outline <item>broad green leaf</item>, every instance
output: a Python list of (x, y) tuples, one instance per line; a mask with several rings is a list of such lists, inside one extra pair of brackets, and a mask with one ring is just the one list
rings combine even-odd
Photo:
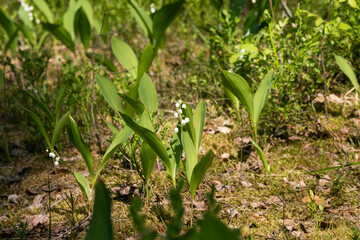
[(126, 43), (118, 38), (114, 37), (112, 40), (112, 50), (115, 56), (119, 62), (129, 73), (132, 78), (135, 79), (137, 78), (137, 73), (138, 61), (136, 56), (134, 52), (130, 46)]
[(29, 110), (24, 108), (25, 112), (33, 119), (37, 126), (40, 132), (43, 136), (48, 146), (52, 150), (48, 135), (47, 134), (43, 125), (39, 117), (35, 114)]
[(219, 217), (218, 217), (210, 211), (209, 211), (204, 214), (203, 218), (199, 223), (199, 231), (197, 236), (196, 239), (201, 240), (216, 240), (221, 239), (232, 240), (236, 240), (243, 239), (241, 234), (239, 230), (237, 229), (231, 229), (224, 224), (220, 219)]
[(42, 23), (43, 27), (50, 32), (58, 39), (68, 48), (72, 51), (74, 52), (75, 50), (75, 45), (72, 39), (70, 34), (66, 30), (63, 26), (54, 24), (46, 23)]
[(82, 8), (83, 9), (88, 21), (90, 25), (90, 27), (93, 27), (94, 25), (94, 19), (95, 21), (94, 17), (92, 4), (87, 0), (79, 0), (79, 4)]
[(181, 141), (179, 136), (181, 136), (181, 132), (177, 133), (174, 132), (174, 133), (167, 148), (167, 152), (170, 160), (171, 169), (167, 169), (168, 171), (168, 173), (173, 181), (174, 186), (176, 186), (176, 174), (178, 169), (180, 165), (180, 162), (183, 149), (182, 146)]
[(224, 87), (223, 88), (223, 89), (225, 93), (225, 94), (230, 100), (230, 101), (233, 105), (232, 107), (237, 111), (239, 111), (240, 107), (240, 103), (238, 98), (236, 97), (235, 96), (231, 91)]
[(143, 141), (142, 146), (141, 144), (140, 155), (141, 163), (144, 174), (145, 179), (145, 183), (147, 183), (154, 167), (155, 165), (156, 160), (157, 156), (156, 152), (152, 149), (146, 141)]
[(45, 0), (32, 0), (32, 1), (36, 7), (45, 17), (49, 23), (53, 23), (54, 21), (54, 16)]
[(144, 49), (140, 57), (139, 62), (138, 70), (137, 75), (137, 79), (139, 82), (142, 77), (143, 77), (144, 73), (147, 73), (149, 68), (150, 67), (154, 57), (154, 50), (151, 44), (149, 42)]
[(146, 73), (145, 73), (141, 79), (139, 84), (138, 91), (141, 102), (142, 102), (147, 110), (151, 113), (157, 112), (158, 110), (158, 101), (157, 92), (155, 88), (155, 86), (152, 81)]
[(264, 107), (269, 95), (272, 84), (272, 80), (274, 76), (274, 73), (272, 69), (265, 77), (261, 82), (254, 96), (253, 105), (254, 103), (254, 124), (258, 124), (257, 123), (260, 117), (261, 112)]
[[(137, 82), (131, 86), (130, 87), (128, 94), (128, 98), (129, 97), (133, 99), (137, 99), (138, 97), (138, 89), (139, 83)], [(123, 114), (124, 113), (127, 115), (132, 115), (134, 109), (132, 105), (127, 102), (125, 102), (123, 110)], [(145, 105), (144, 108), (145, 110)]]
[(31, 33), (34, 33), (34, 26), (33, 21), (30, 21), (29, 17), (29, 13), (22, 7), (21, 6), (18, 10), (18, 16), (27, 28), (32, 29)]
[(149, 113), (146, 111), (144, 111), (141, 115), (137, 123), (138, 125), (147, 129), (153, 132), (155, 131), (155, 130), (152, 123), (150, 119)]
[(67, 134), (68, 138), (73, 145), (75, 146), (82, 156), (88, 169), (92, 184), (94, 183), (94, 176), (93, 161), (92, 156), (82, 137), (80, 133), (77, 125), (73, 118), (70, 116), (66, 126)]
[(35, 46), (36, 44), (36, 40), (33, 34), (33, 31), (29, 29), (29, 28), (22, 24), (18, 24), (20, 25), (18, 26), (20, 30), (24, 35), (27, 40), (28, 40), (31, 45), (31, 46)]
[(75, 28), (75, 17), (78, 10), (81, 7), (78, 1), (74, 0), (70, 0), (68, 7), (68, 8), (64, 14), (63, 15), (63, 25), (67, 32), (70, 34), (72, 41), (75, 41), (76, 37)]
[(254, 109), (253, 98), (250, 87), (249, 86), (245, 79), (238, 75), (227, 71), (222, 70), (223, 76), (224, 76), (223, 81), (223, 85), (235, 95), (246, 108), (252, 121), (254, 121)]
[(18, 25), (16, 25), (16, 29), (15, 30), (11, 36), (9, 36), (9, 39), (5, 46), (4, 51), (6, 53), (8, 49), (12, 49), (10, 50), (15, 51), (15, 49), (17, 45), (17, 41), (18, 33), (20, 30), (20, 26)]
[(75, 24), (76, 32), (79, 34), (81, 42), (82, 42), (86, 50), (88, 49), (90, 45), (91, 31), (91, 27), (88, 19), (82, 7), (77, 11), (75, 19)]
[(193, 171), (193, 170), (198, 162), (197, 154), (197, 150), (188, 132), (186, 131), (182, 131), (181, 134), (182, 134), (181, 137), (182, 145), (184, 149), (186, 157), (185, 165), (186, 171), (186, 177), (190, 185), (190, 183), (191, 179)]
[(141, 102), (130, 97), (125, 94), (119, 93), (120, 97), (128, 104), (132, 106), (139, 114), (142, 114), (144, 112), (145, 108), (144, 104)]
[(209, 150), (196, 165), (194, 169), (191, 177), (190, 186), (190, 190), (192, 199), (194, 198), (196, 190), (199, 185), (203, 179), (205, 175), (207, 170), (211, 165), (214, 158), (214, 152), (213, 154), (212, 150)]
[[(4, 29), (7, 34), (9, 40), (10, 40), (17, 30), (15, 29), (17, 28), (15, 23), (4, 13), (2, 9), (0, 9), (0, 24)], [(10, 50), (15, 50), (16, 44), (18, 42), (14, 41), (8, 42), (10, 42), (9, 47), (12, 49)]]
[(267, 161), (265, 155), (262, 150), (256, 142), (251, 138), (251, 141), (255, 148), (262, 162), (266, 172), (270, 172), (270, 166), (269, 166)]
[(86, 235), (85, 240), (110, 240), (114, 239), (113, 227), (111, 217), (111, 201), (110, 194), (105, 185), (103, 181), (99, 181), (96, 185), (95, 194), (95, 201), (94, 205), (93, 216), (90, 224), (90, 228)]
[(24, 92), (36, 103), (34, 104), (36, 104), (42, 109), (45, 114), (49, 117), (51, 121), (54, 121), (55, 119), (53, 115), (50, 110), (46, 107), (38, 97), (34, 96), (27, 91)]
[(115, 126), (110, 123), (106, 121), (105, 122), (106, 124), (112, 132), (114, 134), (118, 133), (119, 131)]
[(176, 2), (165, 5), (158, 11), (156, 11), (154, 15), (153, 28), (153, 32), (154, 38), (157, 40), (156, 45), (159, 45), (160, 41), (162, 37), (165, 33), (165, 31), (167, 28), (172, 22), (176, 17), (178, 13), (182, 10), (182, 6), (185, 0), (181, 0)]
[(97, 178), (100, 174), (103, 168), (106, 164), (110, 158), (121, 144), (125, 142), (134, 132), (128, 127), (127, 126), (122, 129), (122, 130), (117, 132), (115, 135), (113, 140), (109, 147), (105, 153), (101, 162), (97, 170), (95, 180), (95, 182)]
[(159, 138), (155, 133), (151, 131), (146, 128), (140, 126), (136, 123), (128, 116), (127, 115), (120, 112), (120, 114), (122, 118), (129, 127), (145, 141), (150, 145), (150, 146), (158, 155), (163, 161), (167, 169), (171, 168), (169, 156), (168, 155), (163, 144)]
[(88, 201), (90, 202), (90, 190), (89, 183), (85, 177), (81, 174), (77, 172), (74, 169), (73, 174), (73, 175), (79, 186), (82, 191), (85, 195)]
[[(118, 70), (112, 61), (103, 55), (101, 54), (95, 53), (94, 56), (94, 60), (97, 64), (105, 66), (108, 70), (114, 73), (118, 72)], [(92, 60), (92, 52), (86, 52), (86, 56), (90, 59)]]
[(67, 87), (67, 86), (68, 85), (64, 84), (57, 93), (55, 108), (55, 118), (57, 122), (61, 109), (61, 108), (63, 101), (65, 93), (65, 91)]
[(357, 0), (348, 0), (348, 4), (353, 8), (359, 9), (359, 7), (356, 1)]
[(134, 16), (137, 22), (144, 32), (149, 38), (150, 40), (152, 39), (153, 29), (153, 24), (152, 20), (148, 14), (146, 13), (144, 9), (140, 7), (136, 1), (132, 0), (128, 0), (129, 3), (131, 8), (131, 12)]
[(53, 131), (51, 142), (51, 149), (53, 149), (61, 131), (64, 126), (68, 120), (69, 116), (70, 116), (71, 110), (70, 110), (61, 117), (59, 121), (58, 120)]
[(195, 146), (196, 150), (198, 150), (200, 146), (201, 143), (204, 126), (205, 117), (206, 111), (206, 106), (204, 102), (204, 101), (201, 100), (197, 106), (194, 112), (193, 117), (193, 124), (195, 132)]
[(359, 84), (358, 82), (355, 74), (351, 67), (344, 58), (335, 54), (335, 57), (336, 61), (340, 68), (350, 80), (355, 88), (356, 90), (356, 91), (360, 93)]
[(188, 123), (184, 126), (186, 130), (189, 134), (193, 142), (193, 143), (195, 147), (197, 140), (196, 138), (196, 134), (194, 126), (193, 116), (192, 109), (189, 105), (185, 103), (186, 107), (185, 109), (181, 108), (185, 117), (189, 118), (189, 123)]
[(99, 86), (103, 96), (108, 103), (114, 110), (117, 113), (122, 110), (121, 101), (116, 88), (112, 82), (113, 81), (111, 81), (105, 77), (100, 75), (96, 75), (95, 77), (96, 81)]

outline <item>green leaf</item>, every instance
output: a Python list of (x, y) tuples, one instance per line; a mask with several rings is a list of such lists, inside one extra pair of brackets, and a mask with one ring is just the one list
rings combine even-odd
[(253, 102), (254, 106), (254, 124), (258, 124), (257, 123), (260, 117), (261, 112), (264, 107), (269, 95), (272, 84), (272, 80), (274, 76), (274, 73), (272, 69), (265, 77), (260, 84), (254, 96)]
[(227, 71), (222, 70), (223, 76), (224, 76), (223, 81), (223, 85), (235, 95), (246, 108), (249, 114), (251, 120), (254, 124), (254, 109), (253, 98), (250, 87), (249, 86), (245, 79), (238, 75)]
[(155, 131), (155, 130), (152, 123), (150, 119), (149, 113), (146, 111), (144, 111), (141, 115), (137, 123), (138, 125), (147, 129), (153, 132)]
[(140, 57), (138, 69), (137, 75), (137, 79), (138, 81), (143, 77), (144, 73), (147, 73), (150, 66), (154, 58), (154, 50), (151, 44), (149, 43), (148, 42), (142, 53)]
[(131, 8), (131, 12), (139, 25), (147, 36), (148, 36), (150, 40), (152, 40), (153, 28), (153, 24), (152, 20), (148, 14), (146, 13), (144, 9), (140, 7), (136, 1), (132, 0), (128, 0), (129, 3)]
[(73, 173), (73, 175), (79, 186), (81, 190), (85, 195), (88, 201), (90, 202), (90, 189), (89, 184), (87, 180), (83, 175), (79, 173), (74, 170)]
[(157, 92), (155, 88), (155, 86), (152, 81), (146, 73), (145, 73), (141, 79), (139, 84), (138, 91), (141, 102), (142, 102), (147, 110), (151, 113), (157, 112), (158, 110), (158, 101)]
[(170, 176), (173, 182), (174, 186), (176, 186), (176, 176), (178, 169), (180, 165), (180, 162), (183, 149), (182, 147), (181, 140), (179, 136), (181, 136), (181, 132), (177, 133), (174, 132), (174, 133), (167, 148), (167, 152), (170, 160), (171, 169), (167, 169)]
[(34, 36), (33, 35), (33, 31), (29, 29), (29, 28), (22, 24), (20, 24), (19, 27), (20, 31), (24, 34), (25, 38), (28, 40), (31, 45), (31, 46), (35, 46), (36, 44), (36, 40)]
[(54, 24), (46, 23), (42, 23), (43, 27), (50, 32), (58, 39), (68, 48), (72, 51), (75, 52), (75, 45), (72, 39), (70, 34), (66, 30), (63, 26)]
[(185, 103), (186, 107), (185, 109), (181, 108), (183, 112), (184, 115), (189, 118), (189, 123), (188, 123), (184, 126), (186, 130), (189, 134), (193, 142), (194, 146), (195, 146), (197, 141), (196, 134), (194, 126), (193, 116), (192, 109), (189, 105)]
[(186, 158), (185, 164), (186, 172), (186, 177), (190, 185), (190, 183), (191, 179), (193, 171), (193, 170), (198, 162), (197, 154), (197, 150), (188, 132), (186, 131), (182, 131), (181, 134), (181, 139), (183, 147), (185, 152)]
[(79, 0), (79, 3), (82, 8), (83, 9), (86, 16), (89, 22), (91, 28), (92, 27), (96, 24), (94, 24), (95, 17), (94, 19), (93, 8), (91, 2), (87, 0)]
[(54, 21), (54, 16), (45, 0), (32, 0), (32, 1), (37, 9), (43, 14), (49, 23), (53, 23)]
[(208, 168), (210, 167), (215, 156), (211, 149), (209, 150), (196, 165), (193, 171), (193, 173), (191, 177), (190, 186), (190, 190), (192, 199), (194, 199), (195, 194), (196, 190), (203, 179)]
[[(105, 66), (108, 70), (114, 73), (118, 72), (118, 70), (112, 61), (105, 56), (101, 54), (95, 53), (94, 56), (94, 60), (97, 64)], [(92, 52), (86, 52), (86, 56), (90, 59), (92, 60)]]
[(121, 111), (122, 109), (120, 97), (118, 95), (117, 90), (113, 83), (108, 79), (105, 77), (100, 75), (96, 75), (95, 78), (97, 83), (100, 87), (100, 89), (105, 99), (108, 103), (114, 110), (117, 113)]
[(132, 78), (135, 79), (137, 78), (137, 73), (138, 61), (136, 56), (134, 52), (130, 46), (126, 43), (118, 38), (114, 37), (112, 40), (112, 50), (115, 56), (119, 62), (129, 73)]
[(36, 124), (40, 132), (43, 136), (48, 146), (52, 150), (48, 135), (47, 134), (43, 125), (39, 117), (35, 114), (29, 110), (24, 108), (25, 112), (31, 117)]
[(57, 120), (59, 116), (65, 93), (65, 91), (67, 87), (67, 86), (68, 85), (64, 84), (57, 93), (55, 108), (55, 119)]
[(158, 155), (161, 158), (165, 165), (167, 169), (171, 168), (169, 156), (168, 155), (163, 144), (157, 135), (153, 132), (146, 128), (142, 127), (136, 123), (128, 116), (126, 114), (120, 113), (120, 114), (122, 118), (129, 127), (145, 141), (149, 144), (149, 145)]
[(359, 9), (359, 6), (358, 6), (356, 1), (354, 0), (348, 0), (348, 4), (353, 8)]
[[(9, 41), (9, 48), (10, 46), (11, 50), (15, 50), (17, 43), (16, 41), (11, 41), (10, 43), (11, 38), (14, 38), (13, 35), (14, 37), (17, 32), (17, 28), (15, 23), (9, 18), (7, 16), (3, 11), (4, 10), (0, 9), (0, 24), (4, 29), (7, 34)], [(7, 49), (6, 47), (5, 49)]]
[(332, 170), (339, 169), (352, 166), (360, 165), (360, 162), (353, 162), (355, 163), (350, 163), (343, 165), (331, 167), (319, 170), (312, 171), (307, 173), (307, 174), (311, 174), (320, 173)]
[(68, 120), (69, 116), (70, 116), (71, 110), (70, 110), (61, 117), (59, 121), (58, 120), (53, 131), (53, 133), (51, 141), (51, 149), (53, 149), (61, 131), (61, 130), (64, 126)]
[(196, 150), (198, 150), (200, 146), (201, 143), (204, 126), (205, 117), (206, 111), (206, 106), (204, 102), (204, 101), (201, 100), (197, 106), (194, 112), (193, 117), (193, 124), (195, 132), (196, 141), (195, 142), (195, 146)]
[(340, 68), (350, 80), (358, 93), (360, 93), (359, 85), (355, 74), (351, 67), (346, 60), (342, 57), (335, 54), (335, 57), (336, 61)]
[(130, 97), (125, 94), (119, 93), (120, 97), (128, 104), (132, 106), (139, 114), (142, 114), (144, 112), (145, 108), (144, 104), (141, 102)]
[(262, 162), (266, 172), (270, 172), (270, 166), (269, 166), (267, 161), (265, 155), (262, 150), (256, 142), (251, 138), (250, 138), (252, 143), (254, 146)]
[(75, 19), (75, 25), (76, 31), (80, 36), (81, 41), (83, 44), (86, 50), (88, 49), (90, 45), (91, 31), (91, 27), (88, 19), (82, 7), (77, 11)]
[(68, 138), (73, 145), (75, 146), (82, 156), (88, 169), (92, 184), (94, 184), (94, 177), (93, 160), (91, 154), (82, 137), (80, 133), (77, 125), (73, 118), (70, 116), (66, 126), (67, 134)]
[(145, 179), (145, 183), (149, 182), (148, 181), (152, 171), (155, 165), (156, 160), (157, 156), (156, 152), (152, 149), (146, 141), (144, 141), (141, 146), (140, 153), (141, 163), (144, 174)]
[(110, 240), (114, 239), (113, 227), (111, 217), (111, 201), (110, 194), (105, 185), (103, 181), (99, 181), (96, 185), (95, 194), (95, 201), (92, 220), (91, 219), (90, 228), (86, 235), (85, 240)]
[(24, 92), (28, 95), (28, 96), (32, 98), (36, 105), (37, 104), (49, 118), (51, 121), (55, 121), (55, 119), (53, 115), (50, 110), (46, 107), (38, 97), (34, 96), (27, 91)]
[(231, 103), (232, 103), (234, 109), (238, 111), (239, 111), (240, 107), (240, 103), (238, 98), (233, 94), (232, 93), (231, 91), (224, 87), (223, 88), (223, 89), (225, 93), (225, 95), (229, 98)]
[(70, 34), (72, 41), (75, 41), (76, 37), (75, 28), (75, 17), (78, 10), (81, 6), (78, 1), (72, 0), (70, 0), (68, 8), (64, 14), (63, 15), (63, 25), (67, 32)]
[(156, 45), (159, 45), (161, 39), (165, 33), (165, 31), (167, 28), (172, 22), (176, 17), (178, 13), (182, 10), (182, 6), (184, 2), (183, 0), (165, 5), (158, 11), (156, 11), (154, 15), (153, 28), (153, 33), (154, 37), (156, 40)]
[(103, 168), (106, 164), (110, 158), (121, 144), (125, 142), (134, 132), (128, 127), (127, 126), (122, 129), (122, 130), (117, 132), (115, 135), (113, 140), (111, 144), (105, 153), (101, 162), (96, 172), (95, 183), (98, 176), (99, 176)]

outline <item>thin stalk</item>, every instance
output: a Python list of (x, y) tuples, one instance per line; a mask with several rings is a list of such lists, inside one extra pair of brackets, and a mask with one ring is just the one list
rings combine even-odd
[(49, 210), (48, 208), (49, 214), (49, 228), (48, 233), (49, 231), (48, 239), (51, 240), (51, 196), (50, 183), (50, 179), (48, 174), (48, 194), (49, 202), (48, 200), (49, 207), (48, 205)]
[(269, 30), (270, 38), (273, 50), (276, 60), (276, 65), (278, 69), (279, 67), (279, 61), (277, 52), (273, 38), (273, 34), (271, 24), (269, 24)]
[(191, 204), (190, 219), (190, 227), (192, 227), (193, 223), (193, 197), (191, 200)]
[(146, 184), (146, 197), (147, 211), (148, 213), (149, 207), (149, 181), (147, 181)]

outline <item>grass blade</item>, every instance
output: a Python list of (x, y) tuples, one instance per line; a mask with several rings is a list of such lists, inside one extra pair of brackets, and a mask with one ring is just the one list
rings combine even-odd
[(192, 140), (188, 132), (186, 131), (182, 131), (181, 134), (181, 139), (183, 147), (185, 152), (186, 158), (185, 165), (186, 173), (186, 177), (189, 183), (190, 183), (192, 177), (193, 171), (193, 170), (198, 162), (197, 154), (197, 150), (195, 147), (195, 145)]
[(269, 166), (267, 161), (265, 155), (262, 150), (256, 142), (251, 138), (250, 139), (256, 150), (262, 162), (266, 172), (270, 172), (270, 166)]
[(90, 189), (89, 184), (87, 180), (83, 175), (79, 173), (74, 170), (73, 173), (73, 175), (79, 186), (81, 190), (84, 194), (89, 202), (90, 202)]

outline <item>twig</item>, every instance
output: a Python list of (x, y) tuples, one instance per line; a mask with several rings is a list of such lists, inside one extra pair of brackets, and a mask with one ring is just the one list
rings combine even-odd
[(287, 5), (286, 0), (283, 0), (279, 3), (281, 3), (281, 5), (285, 12), (288, 17), (293, 21), (294, 19), (290, 9), (289, 9)]
[(103, 153), (101, 145), (101, 142), (98, 134), (96, 122), (94, 115), (94, 98), (95, 90), (94, 92), (95, 73), (95, 69), (94, 71), (95, 65), (95, 45), (99, 38), (102, 32), (106, 15), (109, 12), (105, 12), (103, 16), (102, 23), (101, 27), (100, 32), (96, 39), (92, 41), (93, 48), (92, 49), (92, 72), (91, 91), (90, 110), (92, 120), (94, 129), (95, 136), (97, 140), (98, 147), (101, 154)]
[(80, 227), (81, 225), (91, 217), (92, 217), (92, 214), (91, 214), (85, 218), (78, 223), (77, 225), (63, 233), (58, 236), (58, 237), (52, 239), (56, 240), (59, 239), (63, 239), (64, 235), (65, 237), (66, 235)]
[(325, 35), (326, 25), (328, 18), (330, 10), (330, 8), (332, 0), (330, 0), (327, 10), (326, 17), (325, 15), (323, 30), (322, 37), (320, 45), (321, 53), (321, 63), (323, 72), (324, 88), (324, 97), (325, 113), (327, 121), (329, 121), (328, 110), (328, 106), (327, 93), (328, 95), (327, 86), (327, 80), (328, 74), (326, 71), (324, 60), (324, 54), (323, 47)]

